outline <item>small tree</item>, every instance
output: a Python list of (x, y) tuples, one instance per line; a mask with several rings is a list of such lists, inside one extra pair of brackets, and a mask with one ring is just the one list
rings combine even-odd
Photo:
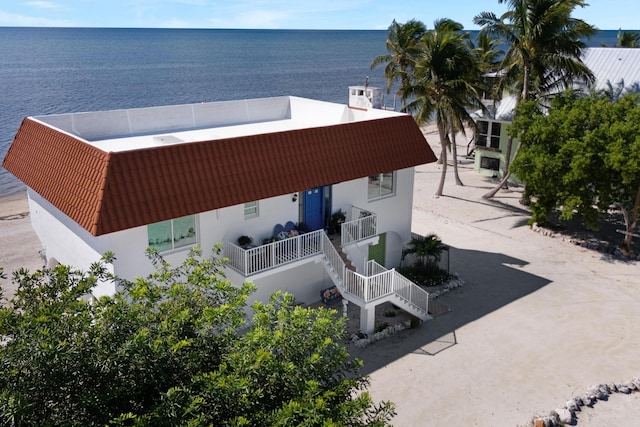
[(640, 199), (640, 107), (638, 96), (629, 94), (612, 103), (608, 95), (597, 94), (587, 97), (579, 97), (572, 93), (567, 93), (554, 99), (546, 114), (542, 113), (536, 103), (528, 102), (519, 107), (514, 127), (522, 141), (522, 153), (512, 166), (512, 171), (526, 183), (526, 196), (531, 201), (532, 221), (544, 224), (553, 210), (560, 209), (562, 219), (579, 218), (588, 228), (597, 229), (600, 216), (616, 206), (622, 212), (625, 223), (625, 236), (621, 248), (629, 255), (633, 235), (637, 228)]
[[(172, 267), (154, 251), (148, 251), (156, 272), (129, 283), (111, 275), (106, 264), (114, 259), (109, 253), (85, 273), (63, 265), (30, 273), (25, 270), (15, 271), (13, 279), (18, 286), (14, 298), (0, 309), (0, 425), (51, 425), (88, 426), (113, 424), (124, 425), (267, 425), (291, 423), (297, 425), (341, 424), (346, 425), (385, 425), (394, 413), (391, 403), (373, 404), (365, 389), (368, 381), (357, 373), (361, 362), (351, 359), (339, 340), (344, 332), (344, 321), (335, 321), (334, 312), (296, 307), (292, 296), (277, 294), (268, 305), (256, 304), (254, 321), (248, 327), (245, 323), (246, 300), (255, 287), (249, 283), (235, 287), (224, 278), (218, 246), (210, 258), (203, 258), (200, 249), (194, 248), (181, 266)], [(118, 281), (125, 289), (112, 297), (103, 297), (90, 303), (87, 297), (97, 282)]]
[(434, 234), (428, 234), (430, 235), (413, 237), (402, 253), (402, 260), (408, 255), (417, 255), (418, 263), (424, 266), (430, 263), (437, 264), (440, 260), (443, 249), (442, 243), (439, 237)]

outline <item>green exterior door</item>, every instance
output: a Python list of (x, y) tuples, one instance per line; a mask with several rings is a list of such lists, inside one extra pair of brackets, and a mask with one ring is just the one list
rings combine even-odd
[(378, 244), (369, 246), (369, 255), (368, 260), (375, 260), (379, 264), (383, 266), (385, 265), (386, 241), (386, 233), (379, 234), (379, 240)]

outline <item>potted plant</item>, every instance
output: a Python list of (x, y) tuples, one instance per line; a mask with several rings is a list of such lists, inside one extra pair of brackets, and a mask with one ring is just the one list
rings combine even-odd
[(329, 234), (340, 233), (341, 229), (341, 224), (345, 223), (346, 217), (346, 213), (340, 209), (330, 217), (328, 232)]
[(253, 240), (251, 237), (246, 235), (241, 235), (237, 240), (239, 246), (245, 248), (251, 244)]

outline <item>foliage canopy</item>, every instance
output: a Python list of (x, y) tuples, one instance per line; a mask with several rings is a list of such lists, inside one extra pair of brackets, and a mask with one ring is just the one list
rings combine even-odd
[[(253, 304), (253, 323), (245, 324), (246, 301), (255, 286), (247, 283), (237, 288), (224, 278), (218, 247), (209, 258), (202, 258), (200, 249), (194, 248), (184, 263), (174, 268), (156, 253), (148, 252), (156, 271), (147, 277), (127, 282), (112, 276), (106, 266), (114, 258), (108, 254), (85, 273), (63, 265), (30, 273), (23, 269), (14, 273), (13, 280), (18, 286), (15, 297), (0, 310), (0, 425), (14, 426), (31, 425), (167, 425), (386, 425), (394, 413), (392, 403), (373, 404), (366, 391), (367, 379), (359, 375), (360, 362), (350, 357), (340, 341), (344, 334), (344, 319), (336, 321), (335, 311), (298, 307), (292, 295), (275, 293), (268, 304)], [(125, 290), (113, 296), (91, 301), (86, 296), (100, 280), (118, 280)]]
[(608, 95), (579, 96), (575, 93), (569, 92), (554, 98), (546, 113), (542, 113), (539, 102), (525, 102), (519, 108), (512, 128), (518, 134), (522, 144), (521, 152), (510, 170), (526, 183), (526, 196), (531, 203), (532, 222), (545, 223), (554, 209), (560, 208), (562, 219), (579, 218), (588, 228), (597, 228), (600, 216), (613, 207), (620, 209), (625, 219), (626, 235), (623, 245), (623, 250), (630, 251), (632, 234), (637, 229), (638, 209), (640, 202), (640, 107), (638, 95), (628, 94), (613, 103)]

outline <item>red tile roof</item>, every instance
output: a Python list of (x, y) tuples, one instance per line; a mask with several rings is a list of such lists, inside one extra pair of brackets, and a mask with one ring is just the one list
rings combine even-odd
[(3, 162), (5, 168), (92, 234), (96, 236), (169, 219), (363, 177), (431, 162), (437, 159), (411, 116), (395, 116), (387, 118), (281, 132), (199, 142), (194, 142), (117, 152), (105, 152), (79, 139), (30, 118), (23, 121)]

